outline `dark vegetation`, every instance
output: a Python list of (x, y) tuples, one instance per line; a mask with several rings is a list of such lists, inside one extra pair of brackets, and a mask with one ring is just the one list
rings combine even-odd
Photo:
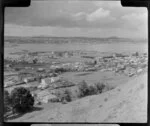
[(23, 87), (18, 87), (20, 88), (15, 88), (11, 93), (11, 102), (12, 100), (11, 104), (13, 108), (13, 110), (20, 113), (29, 111), (30, 110), (31, 110), (34, 104), (34, 99), (30, 93), (30, 91)]
[[(23, 87), (18, 87), (14, 89), (13, 89), (11, 93), (9, 95), (8, 91), (4, 91), (4, 119), (5, 117), (7, 118), (8, 116), (8, 112), (14, 115), (17, 114), (22, 114), (26, 112), (32, 111), (34, 103), (34, 98), (31, 94), (29, 90)], [(5, 116), (6, 114), (7, 116)]]
[(8, 91), (4, 90), (4, 114), (5, 114), (11, 110), (11, 99), (9, 94)]
[(83, 81), (79, 84), (78, 89), (79, 87), (79, 94), (78, 95), (80, 98), (83, 97), (91, 95), (99, 94), (103, 92), (103, 91), (106, 86), (107, 85), (105, 85), (102, 83), (97, 83), (93, 85), (90, 85), (90, 86), (84, 81)]
[(64, 93), (61, 98), (61, 102), (64, 103), (73, 101), (72, 100), (72, 92), (71, 91), (66, 89), (64, 92)]
[[(9, 118), (9, 113), (11, 113), (13, 115), (22, 115), (26, 113), (27, 112), (31, 112), (35, 110), (34, 104), (35, 100), (35, 96), (31, 95), (31, 91), (35, 91), (36, 89), (36, 87), (28, 88), (20, 87), (16, 87), (18, 88), (14, 88), (10, 94), (6, 91), (4, 91), (4, 118), (8, 119)], [(83, 82), (78, 83), (75, 89), (71, 90), (71, 88), (66, 88), (59, 90), (58, 88), (58, 92), (53, 93), (58, 97), (49, 101), (54, 102), (60, 102), (64, 104), (65, 104), (74, 100), (74, 98), (76, 99), (85, 97), (87, 96), (99, 94), (107, 90), (111, 90), (112, 88), (107, 85), (103, 83), (96, 83), (92, 85), (88, 85), (85, 81), (81, 81)], [(64, 83), (67, 83), (65, 80)], [(70, 83), (72, 82), (67, 82)]]
[(106, 85), (103, 83), (96, 83), (93, 85), (89, 85), (84, 81), (80, 82), (77, 86), (77, 89), (72, 92), (70, 88), (63, 90), (59, 91), (61, 90), (55, 92), (54, 94), (59, 98), (56, 100), (50, 101), (53, 102), (62, 102), (63, 104), (67, 104), (65, 103), (70, 102), (74, 100), (73, 96), (74, 97), (76, 97), (76, 99), (85, 97), (87, 96), (99, 94), (104, 92), (105, 91), (113, 89), (113, 87), (108, 86), (110, 85)]
[(71, 90), (67, 89), (66, 89), (62, 91), (58, 91), (54, 94), (59, 98), (57, 100), (53, 100), (50, 102), (62, 102), (64, 104), (68, 103), (66, 102), (71, 102), (72, 100), (73, 95), (72, 94)]

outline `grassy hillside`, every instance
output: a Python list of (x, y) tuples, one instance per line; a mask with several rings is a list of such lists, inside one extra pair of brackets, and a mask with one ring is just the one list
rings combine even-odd
[(132, 80), (110, 91), (103, 93), (99, 95), (95, 95), (83, 98), (64, 105), (60, 104), (51, 104), (51, 103), (41, 106), (41, 110), (28, 113), (19, 118), (13, 120), (9, 120), (9, 121), (34, 122), (131, 122), (138, 123), (142, 122), (142, 123), (146, 122), (147, 118), (147, 74), (143, 74), (133, 78)]

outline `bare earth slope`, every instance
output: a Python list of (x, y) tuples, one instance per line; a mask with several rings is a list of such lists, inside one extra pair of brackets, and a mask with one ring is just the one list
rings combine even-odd
[(64, 105), (58, 106), (53, 107), (53, 109), (50, 107), (52, 103), (47, 104), (44, 108), (43, 110), (30, 113), (26, 114), (25, 115), (21, 117), (10, 121), (33, 122), (56, 122), (54, 121), (61, 122), (146, 122), (147, 120), (147, 74), (143, 74), (136, 77), (135, 77), (130, 81), (125, 84), (121, 85), (114, 89), (110, 91), (97, 95), (86, 97), (82, 99), (74, 101), (70, 103)]

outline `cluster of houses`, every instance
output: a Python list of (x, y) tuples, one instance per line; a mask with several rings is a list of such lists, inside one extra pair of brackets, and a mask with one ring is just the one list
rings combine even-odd
[(76, 53), (71, 51), (59, 51), (61, 52), (57, 51), (56, 52), (50, 51), (52, 52), (32, 52), (34, 53), (28, 52), (23, 53), (20, 55), (16, 55), (18, 56), (11, 58), (13, 57), (7, 57), (4, 59), (10, 60), (14, 62), (20, 62), (35, 63), (49, 63), (50, 59), (66, 58), (70, 57), (74, 55), (76, 55)]
[[(45, 89), (51, 83), (57, 82), (58, 81), (62, 79), (60, 77), (59, 79), (59, 74), (61, 74), (63, 72), (70, 72), (91, 71), (98, 71), (96, 70), (105, 71), (110, 71), (121, 74), (124, 74), (130, 77), (137, 74), (142, 72), (145, 68), (147, 68), (148, 61), (148, 57), (147, 54), (139, 54), (135, 53), (131, 55), (125, 55), (116, 53), (108, 56), (95, 57), (94, 59), (91, 59), (92, 63), (90, 64), (89, 64), (82, 62), (66, 63), (62, 63), (58, 64), (50, 65), (49, 70), (45, 70), (44, 68), (38, 68), (37, 71), (33, 72), (33, 73), (37, 74), (38, 71), (40, 77), (40, 81), (41, 83), (38, 87), (38, 88)], [(23, 83), (27, 83), (25, 84), (35, 81), (37, 81), (37, 77), (35, 76), (26, 76), (21, 80)], [(20, 81), (19, 79), (5, 79), (5, 87), (12, 85), (19, 82), (16, 81)], [(6, 66), (7, 68), (11, 68), (11, 64), (7, 64)], [(32, 71), (33, 71), (31, 68), (29, 69)], [(19, 74), (15, 76), (17, 77)]]
[[(50, 65), (49, 69), (42, 68), (40, 67), (35, 71), (34, 72), (31, 68), (27, 68), (32, 71), (32, 74), (25, 74), (20, 80), (19, 76), (22, 74), (17, 73), (9, 75), (4, 75), (4, 87), (7, 87), (15, 85), (19, 83), (28, 84), (30, 84), (30, 82), (39, 81), (37, 88), (37, 89), (41, 91), (37, 94), (38, 101), (45, 103), (49, 102), (49, 100), (57, 100), (59, 101), (55, 95), (49, 92), (45, 92), (47, 88), (54, 89), (65, 87), (74, 86), (75, 84), (68, 82), (63, 78), (58, 76), (63, 72), (78, 72), (83, 71), (81, 72), (92, 71), (98, 71), (96, 70), (103, 71), (110, 71), (115, 73), (127, 75), (127, 76), (131, 77), (140, 73), (146, 69), (147, 69), (148, 63), (148, 58), (147, 54), (138, 54), (136, 53), (131, 55), (115, 54), (107, 56), (96, 57), (91, 59), (91, 63), (80, 62), (68, 63), (61, 63), (59, 64), (55, 63), (52, 65)], [(7, 69), (8, 67), (11, 73), (11, 68), (12, 70), (11, 64), (7, 64), (6, 67)], [(24, 72), (28, 69), (24, 68)], [(38, 74), (38, 80), (37, 77), (37, 72)]]
[(136, 55), (129, 55), (118, 54), (109, 56), (102, 57), (98, 57), (97, 60), (97, 64), (96, 66), (100, 68), (101, 71), (112, 71), (116, 73), (122, 73), (129, 76), (130, 77), (143, 71), (143, 69), (147, 68), (148, 60), (148, 58), (146, 54)]
[(48, 78), (45, 78), (41, 79), (41, 82), (39, 86), (38, 85), (38, 89), (45, 89), (49, 87), (50, 85), (50, 84), (60, 81), (62, 79), (59, 77), (52, 77)]

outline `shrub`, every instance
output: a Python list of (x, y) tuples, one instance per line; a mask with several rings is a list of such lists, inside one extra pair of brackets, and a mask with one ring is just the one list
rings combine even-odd
[(59, 98), (62, 103), (71, 102), (72, 100), (72, 94), (70, 90), (66, 89), (65, 91), (59, 94), (57, 94), (58, 98), (58, 100)]
[(61, 73), (66, 72), (66, 69), (62, 68), (57, 68), (53, 71), (56, 73)]
[(5, 114), (11, 110), (11, 99), (9, 94), (8, 91), (4, 90), (4, 114)]
[(11, 96), (12, 102), (13, 111), (15, 111), (19, 113), (25, 112), (28, 111), (33, 107), (34, 103), (34, 98), (31, 94), (30, 91), (23, 87), (19, 87), (12, 90), (14, 91), (11, 92)]
[(98, 93), (102, 93), (102, 92), (105, 87), (105, 85), (104, 84), (99, 82), (100, 83), (96, 83), (95, 85), (98, 91)]
[(61, 103), (66, 102), (71, 102), (72, 100), (72, 92), (68, 89), (67, 89), (63, 91), (57, 91), (54, 93), (57, 97), (58, 99), (51, 102), (63, 102)]
[(89, 88), (86, 82), (85, 81), (81, 81), (83, 82), (80, 82), (78, 87), (79, 91), (79, 97), (84, 97), (88, 95), (89, 95)]
[(89, 89), (89, 95), (93, 95), (98, 93), (98, 90), (96, 86), (94, 85), (92, 85), (88, 87)]
[(72, 95), (71, 91), (66, 89), (64, 93), (64, 98), (67, 102), (71, 102), (72, 100)]
[(49, 101), (51, 102), (60, 102), (59, 98), (54, 98)]
[(101, 83), (100, 82), (93, 85), (88, 86), (86, 82), (85, 81), (81, 81), (83, 82), (80, 82), (78, 87), (79, 93), (78, 97), (81, 97), (79, 98), (84, 97), (90, 95), (98, 94), (103, 92), (106, 87), (107, 89), (107, 86), (105, 84)]

